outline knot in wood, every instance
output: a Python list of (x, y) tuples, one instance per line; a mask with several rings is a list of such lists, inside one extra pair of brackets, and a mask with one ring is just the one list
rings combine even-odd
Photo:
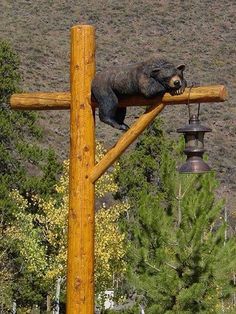
[(86, 145), (84, 148), (84, 152), (88, 152), (89, 150), (89, 146)]
[(81, 281), (80, 277), (77, 277), (75, 280), (75, 289), (78, 290), (79, 290), (81, 285)]

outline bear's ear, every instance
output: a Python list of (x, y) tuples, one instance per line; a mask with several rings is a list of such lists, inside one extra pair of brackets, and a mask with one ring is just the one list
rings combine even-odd
[(155, 78), (159, 73), (161, 69), (161, 68), (156, 67), (152, 69), (150, 75), (151, 77)]
[(183, 64), (181, 64), (177, 66), (177, 69), (183, 72), (185, 69), (185, 65)]

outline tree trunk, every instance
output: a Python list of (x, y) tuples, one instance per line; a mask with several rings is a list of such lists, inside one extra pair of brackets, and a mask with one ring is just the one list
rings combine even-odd
[(46, 300), (47, 304), (47, 308), (46, 311), (49, 312), (50, 312), (51, 308), (51, 297), (48, 293), (47, 296), (47, 302)]
[(12, 308), (12, 313), (15, 314), (16, 314), (16, 308), (17, 310), (16, 301), (13, 301)]
[(60, 291), (61, 287), (62, 279), (61, 277), (58, 277), (56, 284), (56, 290), (55, 299), (55, 303), (54, 307), (53, 314), (59, 314), (60, 308)]

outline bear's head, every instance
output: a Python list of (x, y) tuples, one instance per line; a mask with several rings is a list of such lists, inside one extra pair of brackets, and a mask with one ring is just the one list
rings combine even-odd
[(177, 91), (185, 88), (186, 86), (186, 82), (183, 75), (183, 71), (185, 70), (185, 65), (181, 64), (176, 67), (171, 63), (164, 61), (158, 61), (157, 63), (152, 64), (152, 68), (150, 74), (150, 76), (160, 83), (162, 85), (165, 87), (166, 91)]

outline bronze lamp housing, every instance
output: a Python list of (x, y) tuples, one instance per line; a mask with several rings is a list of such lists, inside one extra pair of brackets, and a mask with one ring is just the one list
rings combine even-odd
[(203, 155), (205, 151), (204, 146), (204, 136), (206, 132), (211, 132), (211, 129), (200, 124), (200, 121), (198, 115), (192, 115), (189, 120), (189, 124), (182, 128), (177, 129), (177, 133), (183, 133), (185, 140), (185, 147), (184, 152), (187, 157), (186, 161), (179, 169), (179, 173), (194, 173), (199, 174), (211, 171), (211, 169), (208, 165), (203, 159)]

